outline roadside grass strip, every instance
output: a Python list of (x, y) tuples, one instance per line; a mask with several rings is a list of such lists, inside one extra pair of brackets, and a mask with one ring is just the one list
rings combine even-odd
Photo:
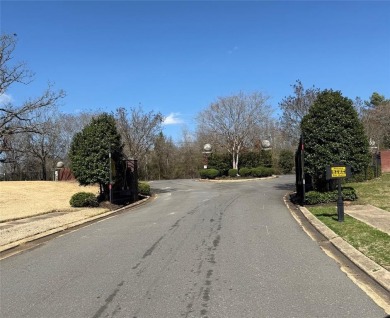
[(381, 266), (390, 271), (390, 235), (389, 235), (347, 215), (345, 215), (344, 222), (337, 222), (337, 207), (332, 207), (322, 206), (320, 207), (307, 207), (309, 211), (328, 227), (355, 248)]

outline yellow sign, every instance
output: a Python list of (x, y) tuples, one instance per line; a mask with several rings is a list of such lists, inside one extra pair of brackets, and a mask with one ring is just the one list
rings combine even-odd
[(343, 178), (347, 177), (347, 173), (346, 168), (345, 166), (338, 166), (340, 167), (334, 166), (336, 167), (331, 167), (331, 177), (334, 178)]

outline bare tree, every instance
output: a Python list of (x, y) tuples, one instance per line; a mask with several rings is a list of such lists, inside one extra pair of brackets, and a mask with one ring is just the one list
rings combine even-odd
[(124, 146), (124, 152), (127, 157), (139, 160), (139, 165), (141, 176), (143, 172), (147, 176), (148, 153), (153, 146), (156, 138), (161, 131), (161, 126), (163, 121), (163, 117), (161, 113), (156, 113), (152, 111), (145, 113), (140, 106), (139, 108), (130, 108), (130, 113), (124, 108), (118, 108), (115, 115), (118, 131), (121, 135)]
[(38, 117), (40, 122), (37, 126), (39, 130), (36, 132), (28, 132), (23, 135), (25, 142), (25, 148), (22, 150), (29, 155), (31, 159), (35, 159), (39, 168), (42, 180), (47, 180), (49, 176), (47, 171), (53, 168), (57, 160), (60, 160), (63, 155), (63, 150), (66, 146), (66, 140), (59, 129), (59, 123), (61, 119), (57, 111), (53, 109), (52, 111), (46, 112)]
[(66, 114), (62, 113), (60, 117), (57, 121), (57, 130), (60, 134), (61, 144), (62, 144), (61, 153), (58, 154), (59, 158), (64, 162), (66, 166), (70, 166), (70, 161), (68, 155), (73, 138), (75, 134), (79, 132), (92, 121), (92, 118), (98, 116), (99, 112), (90, 111), (74, 114)]
[(183, 178), (193, 178), (198, 177), (198, 171), (200, 163), (202, 163), (202, 145), (190, 132), (187, 128), (182, 128), (182, 136), (180, 144), (178, 148), (177, 155), (178, 159), (177, 166), (180, 167), (180, 176)]
[(198, 115), (197, 119), (198, 123), (198, 130), (209, 137), (211, 142), (215, 145), (222, 147), (230, 153), (232, 158), (232, 165), (233, 169), (238, 169), (239, 160), (239, 156), (242, 150), (250, 144), (253, 139), (253, 132), (258, 130), (266, 120), (271, 116), (271, 109), (267, 102), (268, 98), (258, 91), (251, 94), (245, 94), (241, 92), (235, 95), (227, 97), (221, 97)]
[(141, 107), (137, 108), (130, 108), (130, 112), (129, 114), (125, 108), (118, 108), (116, 112), (117, 127), (122, 137), (124, 144), (126, 155), (138, 159), (143, 157), (143, 156), (152, 146), (156, 137), (161, 131), (161, 125), (163, 121), (163, 117), (161, 113), (155, 113), (151, 111), (145, 114)]
[(7, 136), (14, 134), (26, 132), (39, 132), (40, 121), (34, 120), (40, 113), (38, 110), (46, 109), (56, 104), (58, 100), (64, 97), (65, 93), (61, 90), (56, 92), (52, 90), (52, 86), (49, 84), (48, 88), (44, 91), (42, 95), (35, 98), (31, 98), (20, 105), (14, 105), (8, 96), (7, 92), (10, 86), (17, 83), (27, 85), (32, 82), (34, 74), (26, 68), (26, 64), (22, 62), (13, 64), (13, 55), (16, 45), (16, 39), (14, 35), (1, 35), (0, 38), (0, 153), (9, 148), (6, 144)]
[(293, 89), (293, 95), (284, 98), (279, 104), (279, 106), (282, 111), (282, 115), (280, 119), (281, 127), (286, 139), (293, 144), (295, 144), (299, 141), (300, 133), (301, 135), (300, 125), (303, 118), (308, 112), (309, 109), (316, 99), (318, 94), (320, 90), (314, 87), (314, 86), (308, 89), (304, 89), (302, 82), (298, 80), (291, 86)]
[(361, 118), (367, 137), (374, 141), (379, 148), (379, 149), (383, 149), (390, 148), (390, 100), (385, 100), (377, 105), (371, 107), (363, 108)]
[(177, 172), (177, 166), (178, 166), (176, 153), (177, 149), (173, 142), (171, 137), (167, 138), (161, 131), (160, 134), (156, 137), (153, 148), (151, 152), (149, 167), (149, 171), (148, 177), (152, 179), (173, 179), (178, 177)]

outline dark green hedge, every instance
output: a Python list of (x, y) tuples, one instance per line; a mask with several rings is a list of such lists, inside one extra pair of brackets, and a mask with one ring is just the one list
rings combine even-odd
[(251, 171), (251, 176), (256, 177), (265, 177), (272, 176), (274, 172), (275, 171), (271, 168), (267, 167), (258, 167), (256, 168), (252, 168)]
[(219, 171), (215, 169), (201, 169), (203, 170), (199, 170), (200, 177), (203, 179), (214, 179), (219, 176)]
[(244, 168), (240, 168), (239, 171), (239, 175), (242, 177), (246, 177), (251, 176), (251, 169), (246, 167), (242, 167)]
[(228, 173), (229, 177), (237, 177), (238, 171), (237, 169), (229, 169)]
[[(305, 204), (310, 205), (312, 205), (324, 203), (337, 202), (338, 196), (338, 191), (336, 190), (334, 191), (324, 192), (310, 191), (305, 194)], [(350, 187), (344, 187), (346, 188), (342, 188), (342, 196), (344, 201), (354, 201), (358, 199), (355, 189)]]
[(71, 197), (70, 201), (70, 205), (73, 207), (98, 207), (99, 205), (97, 198), (93, 193), (83, 192), (78, 192)]

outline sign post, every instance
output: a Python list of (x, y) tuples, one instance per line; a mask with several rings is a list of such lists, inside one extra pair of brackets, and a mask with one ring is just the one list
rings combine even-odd
[(341, 164), (334, 164), (326, 167), (326, 178), (327, 180), (336, 179), (338, 180), (338, 194), (337, 207), (338, 221), (340, 222), (344, 222), (344, 205), (342, 197), (341, 184), (341, 180), (345, 178), (349, 178), (351, 175), (351, 171), (350, 166), (348, 166)]

